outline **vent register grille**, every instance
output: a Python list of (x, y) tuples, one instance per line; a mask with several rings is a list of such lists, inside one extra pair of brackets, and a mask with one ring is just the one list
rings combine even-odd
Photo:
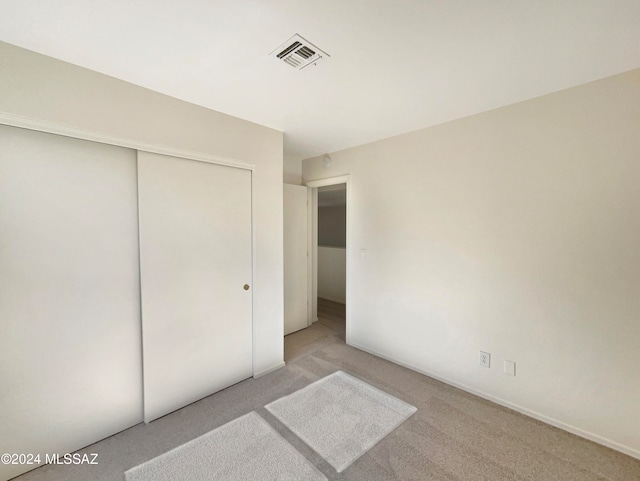
[(317, 47), (300, 36), (296, 34), (273, 51), (270, 55), (284, 62), (290, 66), (300, 70), (310, 65), (315, 64), (324, 57), (329, 55), (324, 52)]

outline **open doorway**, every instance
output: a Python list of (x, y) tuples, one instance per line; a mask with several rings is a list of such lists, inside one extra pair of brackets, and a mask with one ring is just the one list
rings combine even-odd
[(349, 331), (350, 253), (350, 218), (349, 213), (350, 175), (314, 181), (307, 181), (306, 185), (310, 188), (309, 217), (311, 221), (309, 231), (309, 244), (311, 252), (308, 283), (309, 289), (309, 316), (313, 322), (318, 321), (335, 331), (339, 332), (341, 338), (348, 344), (350, 339)]
[(317, 198), (317, 289), (316, 297), (318, 320), (325, 325), (338, 333), (342, 339), (346, 340), (346, 225), (346, 183), (318, 187)]
[[(304, 187), (294, 186), (285, 189), (285, 333), (284, 344), (284, 356), (287, 363), (311, 354), (317, 348), (333, 343), (350, 343), (349, 321), (350, 275), (350, 219), (349, 215), (350, 175), (333, 178), (307, 182)], [(291, 192), (306, 188), (307, 202), (293, 199)], [(303, 222), (306, 227), (306, 241), (301, 244), (298, 228)], [(307, 323), (296, 323), (297, 329), (291, 329), (291, 319), (307, 318)], [(302, 315), (297, 300), (304, 298), (307, 316)], [(307, 215), (293, 215), (294, 210), (298, 211), (303, 204)], [(298, 269), (303, 268), (305, 279), (301, 280)], [(306, 289), (306, 296), (302, 296), (301, 289)], [(294, 306), (297, 314), (293, 317)], [(289, 272), (295, 268), (296, 274)], [(298, 234), (292, 236), (294, 229)], [(302, 245), (304, 250), (298, 252)]]

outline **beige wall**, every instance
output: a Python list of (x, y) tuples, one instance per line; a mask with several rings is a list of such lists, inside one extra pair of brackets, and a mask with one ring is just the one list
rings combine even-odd
[(317, 294), (318, 298), (326, 299), (344, 304), (346, 300), (346, 248), (318, 246), (318, 261)]
[[(321, 157), (303, 162), (304, 181), (350, 174), (351, 260), (352, 268), (350, 334), (351, 343), (640, 457), (639, 413), (640, 399), (640, 158), (640, 69), (635, 71), (449, 123), (331, 154), (333, 167), (324, 170)], [(502, 374), (504, 359), (517, 362), (517, 377)], [(479, 350), (491, 352), (491, 369), (479, 367)]]
[(0, 42), (0, 113), (10, 114), (173, 149), (227, 157), (254, 164), (254, 200), (253, 207), (256, 256), (254, 275), (254, 335), (255, 343), (254, 372), (259, 373), (281, 365), (283, 361), (283, 225), (282, 216), (283, 136), (281, 132), (185, 102), (85, 69)]
[[(339, 247), (345, 247), (346, 243), (346, 204), (339, 206), (327, 206), (318, 208), (318, 245), (322, 246)], [(323, 192), (319, 192), (320, 197)]]
[(287, 156), (285, 154), (283, 164), (283, 179), (284, 183), (298, 185), (302, 185), (302, 164), (301, 160)]

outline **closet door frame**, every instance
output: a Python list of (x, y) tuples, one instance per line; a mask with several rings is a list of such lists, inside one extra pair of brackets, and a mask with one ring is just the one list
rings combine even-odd
[[(243, 169), (251, 171), (251, 291), (251, 303), (253, 307), (255, 300), (256, 250), (254, 202), (255, 198), (255, 185), (253, 172), (255, 168), (255, 164), (227, 157), (208, 154), (200, 152), (176, 149), (160, 145), (148, 143), (64, 125), (59, 123), (0, 112), (0, 124), (79, 139), (142, 151), (220, 165)], [(256, 377), (255, 354), (256, 346), (254, 317), (252, 313), (252, 375)], [(142, 330), (142, 321), (140, 317), (140, 327)]]

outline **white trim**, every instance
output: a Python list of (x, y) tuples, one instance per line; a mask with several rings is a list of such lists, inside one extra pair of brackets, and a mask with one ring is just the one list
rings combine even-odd
[(305, 184), (308, 187), (315, 188), (344, 183), (348, 185), (350, 179), (350, 175), (342, 175), (344, 176), (335, 177), (324, 179), (306, 181)]
[(256, 260), (256, 222), (254, 210), (255, 202), (254, 203), (255, 195), (254, 171), (250, 171), (251, 195), (251, 248), (251, 278), (250, 282), (251, 298), (252, 347), (252, 373), (255, 379), (256, 375), (256, 337), (255, 306), (255, 296)]
[(285, 362), (283, 361), (265, 370), (261, 371), (258, 373), (254, 373), (253, 378), (256, 379), (260, 377), (264, 376), (282, 368), (285, 367)]
[(81, 129), (45, 120), (39, 120), (0, 111), (0, 124), (48, 133), (90, 141), (133, 149), (158, 154), (217, 164), (249, 170), (254, 170), (254, 164), (230, 158), (198, 152), (177, 149), (115, 136), (108, 134)]
[(312, 283), (312, 322), (318, 321), (317, 299), (318, 297), (318, 278), (317, 274), (318, 270), (318, 194), (318, 188), (311, 188), (312, 194), (312, 215), (311, 219), (312, 225), (311, 251), (312, 255), (312, 269), (311, 273)]
[(351, 215), (352, 209), (350, 197), (351, 193), (351, 174), (336, 177), (314, 180), (305, 181), (305, 186), (313, 188), (315, 202), (313, 208), (314, 212), (315, 234), (313, 237), (313, 272), (312, 274), (315, 285), (314, 300), (316, 307), (314, 312), (317, 320), (317, 251), (318, 247), (317, 240), (317, 192), (319, 187), (340, 184), (346, 184), (346, 278), (345, 307), (346, 335), (346, 343), (350, 345), (351, 333), (351, 281), (352, 276), (351, 272), (352, 266), (351, 260), (353, 248), (351, 244)]
[(348, 345), (378, 357), (389, 361), (467, 392), (535, 419), (581, 437), (635, 458), (640, 460), (640, 451), (634, 449), (593, 433), (571, 425), (511, 402), (442, 376), (437, 375), (408, 363), (397, 360), (390, 356), (383, 355), (375, 350), (363, 346), (356, 343), (347, 342)]
[(142, 270), (141, 247), (140, 220), (141, 216), (140, 211), (140, 186), (139, 163), (139, 152), (135, 151), (135, 165), (136, 191), (135, 195), (136, 199), (136, 231), (137, 237), (138, 277), (138, 297), (139, 303), (138, 314), (140, 341), (140, 361), (139, 366), (141, 374), (140, 378), (142, 383), (140, 387), (142, 403), (142, 413), (143, 421), (146, 426), (149, 422), (145, 417), (146, 396), (145, 383), (144, 342), (144, 336), (142, 318)]
[(313, 280), (313, 223), (314, 189), (307, 187), (307, 327), (311, 326), (316, 319), (314, 315)]

